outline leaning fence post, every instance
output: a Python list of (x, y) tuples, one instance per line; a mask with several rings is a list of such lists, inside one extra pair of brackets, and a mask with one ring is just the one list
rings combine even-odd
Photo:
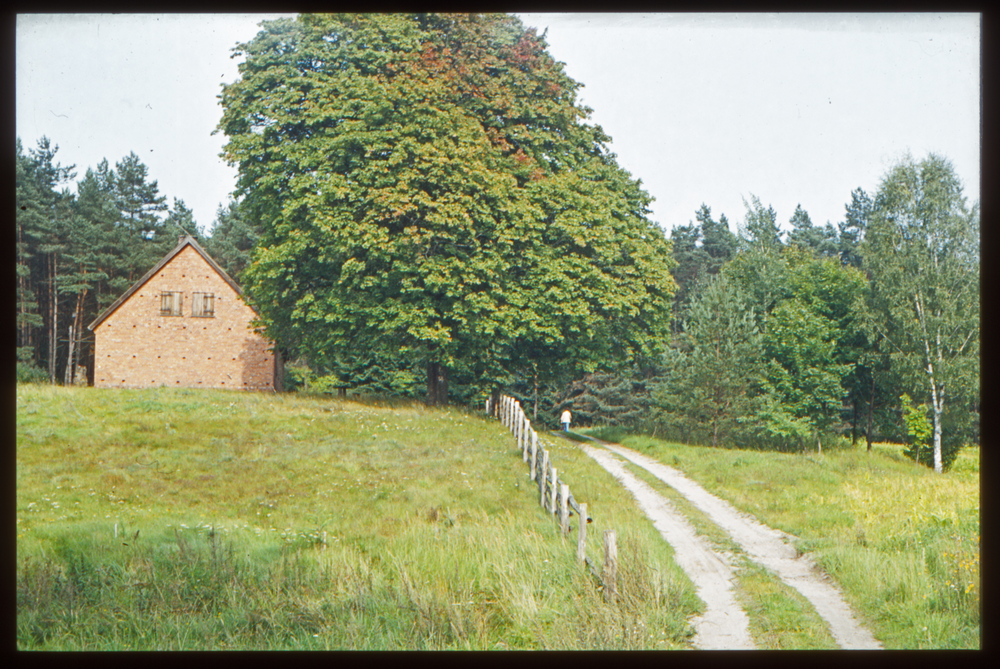
[(581, 503), (579, 506), (579, 511), (580, 515), (578, 520), (579, 524), (577, 552), (577, 557), (580, 562), (584, 562), (586, 558), (586, 552), (585, 548), (586, 544), (586, 530), (588, 513), (586, 503)]
[(528, 458), (528, 447), (529, 439), (528, 435), (533, 434), (530, 422), (525, 416), (522, 434), (522, 445), (523, 461), (526, 462)]
[(553, 466), (551, 468), (551, 477), (550, 500), (549, 509), (550, 513), (555, 514), (557, 510), (556, 502), (556, 498), (558, 487), (557, 468)]
[(523, 411), (519, 411), (517, 422), (517, 444), (519, 449), (523, 452), (525, 431), (525, 418)]
[(531, 432), (531, 444), (530, 467), (530, 480), (535, 480), (536, 476), (537, 446), (537, 434), (533, 429)]
[(547, 451), (543, 451), (542, 467), (539, 473), (538, 480), (540, 492), (540, 504), (544, 509), (546, 505), (545, 495), (546, 489), (546, 476), (549, 463), (549, 455)]
[(560, 529), (563, 534), (568, 533), (568, 508), (569, 486), (566, 484), (560, 484)]
[(615, 530), (606, 530), (604, 533), (604, 557), (603, 580), (605, 596), (606, 601), (611, 602), (616, 598), (617, 556), (616, 534)]

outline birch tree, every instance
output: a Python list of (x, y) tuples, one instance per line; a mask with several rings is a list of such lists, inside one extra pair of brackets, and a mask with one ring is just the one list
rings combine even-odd
[(872, 294), (867, 321), (871, 333), (886, 343), (893, 367), (910, 386), (913, 399), (923, 398), (931, 405), (934, 470), (940, 472), (949, 465), (961, 444), (958, 433), (945, 433), (948, 403), (954, 403), (955, 415), (968, 414), (968, 408), (978, 397), (980, 334), (979, 214), (978, 203), (968, 208), (961, 184), (949, 160), (932, 154), (918, 163), (908, 156), (886, 174), (875, 197), (867, 234), (862, 249), (863, 264), (872, 280)]

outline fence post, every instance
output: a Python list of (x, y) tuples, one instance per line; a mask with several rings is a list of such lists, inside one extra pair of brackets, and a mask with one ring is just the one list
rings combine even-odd
[(537, 434), (533, 429), (531, 432), (531, 444), (530, 467), (530, 480), (536, 480), (537, 452)]
[(522, 434), (522, 442), (521, 446), (523, 455), (523, 461), (527, 463), (529, 450), (528, 451), (529, 436), (533, 431), (529, 420), (525, 416)]
[(523, 454), (524, 434), (524, 416), (523, 411), (519, 411), (517, 418), (516, 440), (518, 448)]
[(586, 503), (579, 503), (579, 509), (580, 513), (579, 522), (577, 554), (578, 561), (584, 562), (586, 558), (586, 552), (585, 548), (586, 542), (586, 530), (588, 513)]
[(515, 416), (515, 427), (516, 433), (519, 437), (520, 431), (520, 422), (523, 415), (523, 409), (518, 401)]
[(556, 498), (558, 487), (557, 468), (553, 465), (550, 469), (551, 473), (551, 479), (550, 498), (549, 509), (550, 513), (555, 514), (557, 510)]
[(617, 553), (616, 534), (615, 530), (606, 530), (604, 533), (604, 557), (603, 578), (605, 598), (607, 602), (612, 602), (616, 597), (617, 557)]
[(560, 528), (562, 533), (564, 534), (568, 533), (568, 508), (569, 486), (566, 484), (560, 484)]
[(549, 464), (549, 456), (548, 451), (543, 451), (543, 457), (541, 470), (538, 473), (538, 480), (540, 492), (540, 503), (543, 509), (546, 505), (545, 495), (546, 489), (546, 477)]

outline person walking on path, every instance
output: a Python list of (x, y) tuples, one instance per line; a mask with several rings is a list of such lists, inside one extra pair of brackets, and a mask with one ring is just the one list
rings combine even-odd
[(568, 432), (571, 420), (571, 412), (567, 409), (562, 413), (561, 418), (561, 422), (563, 432)]

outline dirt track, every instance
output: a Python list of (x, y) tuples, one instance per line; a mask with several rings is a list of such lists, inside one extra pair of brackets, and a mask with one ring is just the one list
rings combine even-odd
[(857, 622), (840, 592), (807, 556), (798, 556), (795, 548), (786, 542), (794, 537), (766, 526), (707, 491), (679, 471), (620, 445), (597, 442), (605, 448), (581, 445), (582, 449), (623, 484), (635, 497), (639, 505), (674, 549), (678, 563), (692, 580), (706, 605), (706, 613), (693, 621), (696, 632), (694, 642), (697, 647), (707, 649), (745, 649), (754, 647), (747, 628), (748, 618), (734, 598), (732, 590), (733, 572), (722, 557), (715, 553), (668, 500), (626, 470), (623, 461), (611, 455), (610, 451), (641, 467), (676, 490), (712, 521), (727, 532), (742, 548), (749, 559), (767, 568), (809, 600), (826, 623), (839, 646), (846, 649), (882, 649), (881, 644)]

